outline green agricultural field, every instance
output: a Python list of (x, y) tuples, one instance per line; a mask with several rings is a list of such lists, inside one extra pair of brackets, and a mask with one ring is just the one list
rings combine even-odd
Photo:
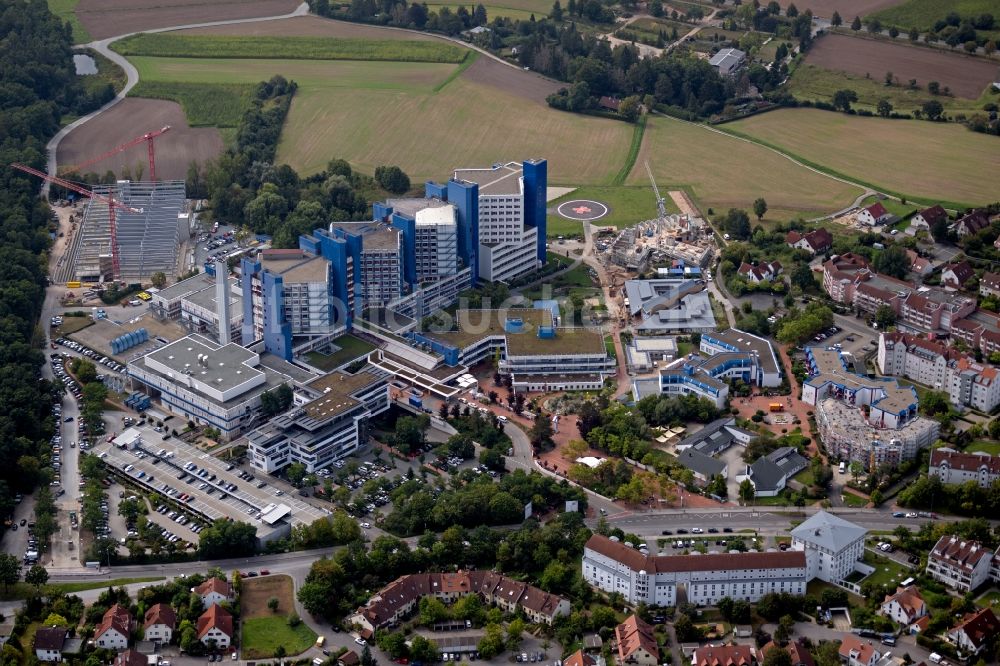
[(70, 23), (72, 30), (74, 44), (80, 44), (90, 42), (91, 38), (88, 32), (79, 21), (76, 15), (76, 10), (79, 0), (47, 0), (47, 4), (50, 11), (58, 17), (61, 21)]
[(249, 106), (253, 91), (253, 85), (249, 83), (239, 84), (213, 83), (190, 83), (161, 81), (141, 79), (139, 83), (129, 92), (129, 96), (169, 100), (178, 102), (184, 110), (189, 125), (193, 127), (208, 127), (235, 128), (239, 123), (245, 111)]
[(459, 46), (438, 41), (418, 40), (409, 41), (313, 37), (223, 36), (181, 35), (173, 33), (143, 33), (115, 42), (111, 48), (125, 56), (150, 56), (176, 58), (219, 58), (276, 59), (390, 61), (401, 62), (460, 63), (467, 57), (469, 51)]
[(911, 199), (959, 203), (963, 207), (995, 201), (997, 197), (996, 173), (1000, 170), (1000, 140), (972, 132), (957, 124), (868, 118), (812, 109), (782, 109), (725, 125), (724, 129), (753, 137), (825, 169), (832, 170), (890, 193), (900, 193)]
[(834, 92), (843, 89), (855, 90), (859, 100), (853, 106), (875, 111), (880, 100), (888, 99), (896, 112), (910, 113), (932, 99), (939, 101), (948, 113), (965, 113), (982, 112), (983, 105), (990, 101), (997, 102), (1000, 98), (987, 90), (977, 101), (956, 97), (930, 95), (925, 88), (911, 89), (905, 83), (888, 87), (879, 80), (836, 70), (826, 69), (805, 62), (796, 67), (786, 87), (797, 98), (803, 100), (832, 102)]
[[(503, 5), (491, 4), (485, 4), (488, 20), (499, 17), (517, 20), (529, 20), (532, 15), (539, 19), (546, 17), (551, 9), (551, 4), (544, 6), (545, 2), (518, 2), (514, 1)], [(474, 6), (469, 4), (429, 2), (427, 7), (432, 11), (438, 11), (443, 7), (447, 7), (454, 11), (460, 6), (464, 6), (467, 10)], [(516, 5), (522, 5), (526, 6), (537, 5), (536, 9), (520, 7)]]
[(643, 163), (648, 161), (662, 196), (670, 189), (686, 189), (702, 207), (703, 214), (711, 207), (719, 214), (732, 206), (750, 210), (754, 199), (764, 195), (769, 206), (765, 221), (817, 217), (848, 206), (861, 193), (861, 189), (829, 178), (798, 165), (771, 150), (706, 127), (664, 117), (656, 117), (649, 120), (639, 157), (626, 183), (640, 186), (649, 183)]
[[(589, 186), (580, 188), (550, 203), (549, 207), (552, 211), (562, 202), (576, 200), (594, 200), (608, 205), (610, 209), (609, 215), (594, 222), (593, 226), (613, 226), (622, 228), (636, 224), (641, 221), (655, 218), (657, 214), (655, 198), (647, 177), (646, 185), (622, 186)], [(666, 196), (666, 207), (668, 212), (675, 213), (680, 212), (672, 201), (661, 188), (661, 195)], [(551, 232), (551, 221), (555, 219), (564, 222), (571, 222), (556, 215), (549, 215), (550, 224), (549, 237), (561, 235)], [(581, 223), (572, 222), (578, 229)]]
[(935, 22), (944, 19), (950, 12), (955, 12), (964, 17), (972, 17), (987, 13), (1000, 18), (1000, 0), (907, 0), (901, 4), (877, 12), (871, 15), (880, 19), (884, 25), (896, 25), (903, 29), (915, 27), (921, 30), (927, 30), (932, 28)]

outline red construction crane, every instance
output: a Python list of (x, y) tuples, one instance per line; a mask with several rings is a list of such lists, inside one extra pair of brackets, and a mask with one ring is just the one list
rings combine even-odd
[(116, 209), (137, 214), (141, 214), (144, 211), (115, 201), (112, 196), (105, 196), (87, 189), (76, 183), (52, 176), (44, 172), (20, 163), (12, 163), (11, 167), (40, 178), (46, 181), (76, 192), (106, 204), (109, 210), (109, 224), (111, 240), (111, 249), (113, 269), (113, 278), (117, 281), (120, 277), (120, 270), (119, 251), (116, 233)]
[(104, 160), (145, 141), (147, 142), (150, 179), (154, 182), (156, 181), (155, 170), (154, 139), (160, 136), (170, 130), (172, 126), (165, 126), (158, 130), (150, 132), (129, 141), (101, 155), (74, 166), (62, 170), (68, 172), (82, 173), (82, 169)]

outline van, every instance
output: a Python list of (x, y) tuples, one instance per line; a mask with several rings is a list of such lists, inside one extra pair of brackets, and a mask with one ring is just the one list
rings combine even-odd
[(318, 636), (315, 644), (316, 648), (323, 648), (325, 644), (325, 636)]
[(939, 664), (941, 663), (942, 659), (941, 655), (937, 653), (931, 653), (928, 658), (932, 663)]
[(843, 475), (846, 471), (846, 463), (842, 460), (839, 465), (839, 472)]
[(882, 639), (881, 642), (884, 645), (892, 647), (896, 645), (896, 637), (889, 636)]

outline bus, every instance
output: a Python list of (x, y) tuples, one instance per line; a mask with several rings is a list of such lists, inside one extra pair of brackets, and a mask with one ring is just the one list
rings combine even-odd
[(783, 407), (781, 403), (770, 403), (769, 406), (769, 411), (772, 412), (779, 412), (783, 411)]

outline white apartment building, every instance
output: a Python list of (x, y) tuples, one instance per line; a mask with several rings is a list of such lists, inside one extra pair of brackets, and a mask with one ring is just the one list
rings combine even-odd
[(864, 551), (864, 539), (867, 532), (865, 528), (823, 511), (819, 511), (807, 520), (791, 530), (792, 542), (792, 550), (805, 552), (806, 558), (808, 581), (817, 578), (832, 583), (842, 580), (854, 571), (856, 563), (862, 558)]
[(953, 485), (974, 481), (982, 488), (989, 488), (995, 481), (1000, 480), (1000, 457), (995, 457), (985, 453), (967, 452), (960, 452), (947, 447), (942, 447), (931, 451), (928, 474), (939, 478), (943, 484)]
[(401, 296), (401, 247), (399, 230), (392, 228), (386, 228), (365, 235), (360, 260), (361, 265), (362, 301), (365, 308), (374, 307), (382, 307)]
[[(437, 280), (445, 276), (453, 275), (458, 271), (459, 263), (458, 258), (456, 210), (455, 206), (449, 204), (433, 207), (427, 207), (417, 211), (414, 216), (415, 224), (415, 263), (417, 282), (421, 283)], [(367, 247), (370, 240), (366, 237), (365, 242)]]
[(800, 551), (678, 555), (674, 556), (648, 556), (613, 538), (595, 534), (586, 543), (582, 561), (583, 577), (591, 585), (607, 592), (620, 592), (629, 604), (676, 606), (679, 588), (686, 591), (687, 600), (697, 605), (713, 605), (724, 597), (754, 601), (769, 593), (785, 592), (797, 595), (804, 595), (808, 581), (806, 555)]
[(926, 572), (929, 576), (962, 593), (967, 593), (977, 589), (990, 579), (994, 553), (977, 541), (964, 539), (954, 535), (941, 537), (929, 553)]

